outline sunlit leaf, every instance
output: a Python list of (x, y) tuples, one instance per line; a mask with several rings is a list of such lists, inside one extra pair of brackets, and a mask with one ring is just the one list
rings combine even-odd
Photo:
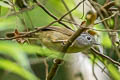
[[(12, 30), (16, 28), (20, 30), (24, 28), (22, 26), (21, 28), (22, 24), (20, 22), (19, 18), (14, 17), (10, 17), (6, 18), (2, 17), (1, 19), (0, 17), (0, 29), (1, 31), (8, 30), (12, 29)], [(17, 26), (18, 24), (20, 27)], [(17, 22), (17, 25), (16, 24)]]
[(2, 1), (0, 1), (0, 6), (8, 8), (12, 8), (11, 7), (9, 4), (5, 3)]
[(115, 0), (115, 4), (118, 6), (120, 6), (120, 0)]
[(110, 73), (110, 74), (113, 78), (115, 80), (120, 80), (120, 73), (114, 65), (109, 63), (108, 65), (107, 61), (105, 61), (106, 63), (105, 64), (107, 68)]
[(42, 47), (34, 45), (22, 45), (21, 48), (27, 53), (34, 54), (38, 54), (44, 56), (50, 57), (53, 58), (57, 58), (62, 59), (62, 53), (61, 53), (57, 51), (51, 50), (45, 47)]
[(16, 43), (5, 41), (0, 41), (0, 45), (1, 43), (0, 48), (0, 52), (6, 54), (7, 54), (12, 57), (17, 61), (18, 61), (23, 64), (26, 64), (27, 60), (25, 59), (27, 58), (25, 54), (24, 53), (34, 54), (38, 54), (42, 56), (45, 56), (53, 58), (60, 58), (61, 60), (62, 56), (62, 53), (61, 53), (57, 51), (51, 50), (45, 47), (42, 47), (34, 45), (30, 45), (26, 44), (22, 45), (21, 43), (21, 45)]
[(3, 69), (7, 70), (20, 76), (26, 79), (27, 80), (41, 80), (39, 79), (35, 76), (35, 75), (30, 72), (26, 70), (22, 67), (18, 65), (17, 64), (10, 61), (4, 59), (0, 59), (0, 68)]
[(6, 41), (0, 41), (0, 54), (3, 54), (11, 57), (16, 61), (23, 66), (27, 68), (29, 68), (29, 62), (26, 55), (24, 54), (23, 50), (19, 48), (17, 44)]

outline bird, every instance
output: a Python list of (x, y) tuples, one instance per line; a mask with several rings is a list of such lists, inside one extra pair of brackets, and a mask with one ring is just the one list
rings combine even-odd
[[(24, 37), (28, 39), (31, 44), (40, 45), (42, 45), (50, 49), (51, 49), (55, 50), (60, 51), (63, 46), (65, 45), (68, 40), (75, 32), (75, 31), (64, 27), (56, 26), (51, 26), (43, 28), (37, 32), (33, 33), (27, 37)], [(83, 51), (88, 49), (92, 46), (94, 45), (98, 45), (97, 41), (96, 41), (94, 36), (90, 33), (88, 32), (90, 31), (86, 31), (82, 33), (74, 40), (74, 41), (71, 46), (67, 49), (67, 53), (74, 53)], [(96, 15), (94, 14), (90, 11), (91, 12), (88, 12), (87, 16), (86, 16), (88, 20), (87, 22), (89, 23), (86, 23), (87, 25), (88, 26), (94, 23), (94, 22)], [(13, 33), (7, 33), (6, 36), (10, 38), (10, 37), (14, 37), (16, 35)], [(25, 34), (28, 32), (21, 32), (18, 34), (23, 35), (21, 34)], [(36, 28), (37, 29), (40, 27)]]
[[(76, 32), (69, 29), (63, 27), (49, 26), (49, 27), (41, 29), (39, 32), (34, 33), (27, 37), (24, 37), (28, 39), (31, 44), (40, 45), (46, 46), (47, 48), (52, 49), (59, 51), (60, 51), (63, 46), (64, 46), (67, 41), (67, 40)], [(87, 32), (83, 32), (82, 34), (81, 32), (81, 35), (77, 37), (70, 47), (68, 48), (67, 53), (74, 53), (82, 51), (89, 49), (92, 45), (94, 45), (98, 44), (95, 39), (95, 37)], [(15, 36), (14, 33), (7, 33), (6, 37), (7, 35), (7, 37), (11, 37)], [(21, 32), (20, 35), (28, 33), (26, 32)]]

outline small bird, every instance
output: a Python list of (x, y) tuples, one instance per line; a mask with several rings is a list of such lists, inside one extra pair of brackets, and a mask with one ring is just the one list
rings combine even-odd
[[(63, 46), (64, 46), (66, 42), (74, 33), (75, 32), (71, 30), (63, 27), (49, 26), (51, 27), (44, 28), (38, 32), (34, 33), (31, 35), (27, 37), (24, 37), (28, 39), (31, 44), (42, 45), (46, 46), (48, 48), (53, 49), (59, 51), (60, 51)], [(80, 52), (88, 49), (93, 45), (94, 45), (98, 44), (95, 39), (94, 36), (93, 36), (87, 32), (83, 32), (81, 35), (76, 38), (76, 39), (69, 48), (68, 47), (67, 53), (71, 53)], [(14, 33), (7, 33), (7, 37), (14, 37)], [(20, 35), (27, 33), (28, 32), (21, 32)]]

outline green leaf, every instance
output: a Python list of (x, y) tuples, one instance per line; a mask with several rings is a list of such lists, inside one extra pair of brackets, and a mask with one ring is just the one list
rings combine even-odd
[(20, 48), (19, 48), (18, 44), (12, 43), (13, 42), (4, 41), (0, 41), (0, 54), (3, 54), (11, 57), (21, 65), (29, 69), (30, 67), (29, 66), (29, 62), (27, 58), (26, 54), (24, 54), (23, 50)]
[(0, 1), (0, 6), (8, 8), (12, 8), (9, 4), (5, 3), (2, 1)]
[(25, 54), (25, 53), (32, 54), (38, 54), (42, 56), (46, 56), (52, 58), (57, 58), (62, 59), (62, 53), (59, 52), (54, 50), (51, 50), (45, 47), (42, 47), (35, 45), (24, 44), (24, 45), (16, 43), (5, 41), (0, 41), (0, 45), (1, 43), (0, 48), (0, 52), (6, 54), (10, 56), (14, 59), (20, 63), (26, 65), (24, 64), (28, 64), (27, 57)]
[(116, 67), (112, 64), (107, 64), (109, 63), (105, 62), (106, 66), (114, 80), (120, 80), (120, 73)]
[(39, 54), (40, 55), (49, 57), (54, 58), (62, 59), (62, 53), (59, 52), (54, 50), (51, 50), (45, 47), (42, 47), (34, 45), (30, 45), (26, 44), (27, 45), (22, 45), (21, 47), (26, 53), (33, 54)]
[[(17, 28), (17, 29), (22, 30), (23, 28), (21, 22), (20, 24), (20, 19), (15, 17), (11, 17), (5, 18), (6, 17), (1, 17), (0, 20), (0, 30), (2, 31), (9, 30), (13, 30)], [(6, 14), (8, 12), (4, 12), (3, 10), (6, 10), (4, 9), (2, 10), (2, 14)], [(16, 22), (18, 26), (19, 25), (21, 27), (17, 27), (16, 24)]]
[(18, 75), (19, 75), (27, 80), (41, 80), (39, 79), (35, 76), (35, 75), (30, 72), (26, 70), (22, 67), (13, 62), (3, 59), (0, 59), (0, 68), (10, 71)]

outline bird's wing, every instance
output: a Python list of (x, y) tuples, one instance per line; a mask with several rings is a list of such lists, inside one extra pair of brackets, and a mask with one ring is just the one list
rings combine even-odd
[[(61, 33), (65, 35), (70, 36), (75, 32), (71, 30), (63, 27), (53, 26), (48, 26), (50, 27), (43, 28), (39, 31), (41, 32), (48, 31), (55, 31)], [(9, 38), (14, 37), (15, 36), (14, 32), (9, 32), (5, 34), (7, 35), (6, 36)], [(27, 33), (29, 32), (19, 32), (19, 35), (22, 35)], [(35, 28), (38, 29), (42, 27), (37, 27), (39, 28)], [(29, 34), (28, 36), (30, 36)]]
[(70, 36), (74, 33), (74, 31), (64, 27), (52, 26), (48, 26), (50, 27), (43, 28), (42, 31), (45, 31), (43, 30), (47, 31), (51, 31), (51, 30), (62, 33), (63, 34)]

